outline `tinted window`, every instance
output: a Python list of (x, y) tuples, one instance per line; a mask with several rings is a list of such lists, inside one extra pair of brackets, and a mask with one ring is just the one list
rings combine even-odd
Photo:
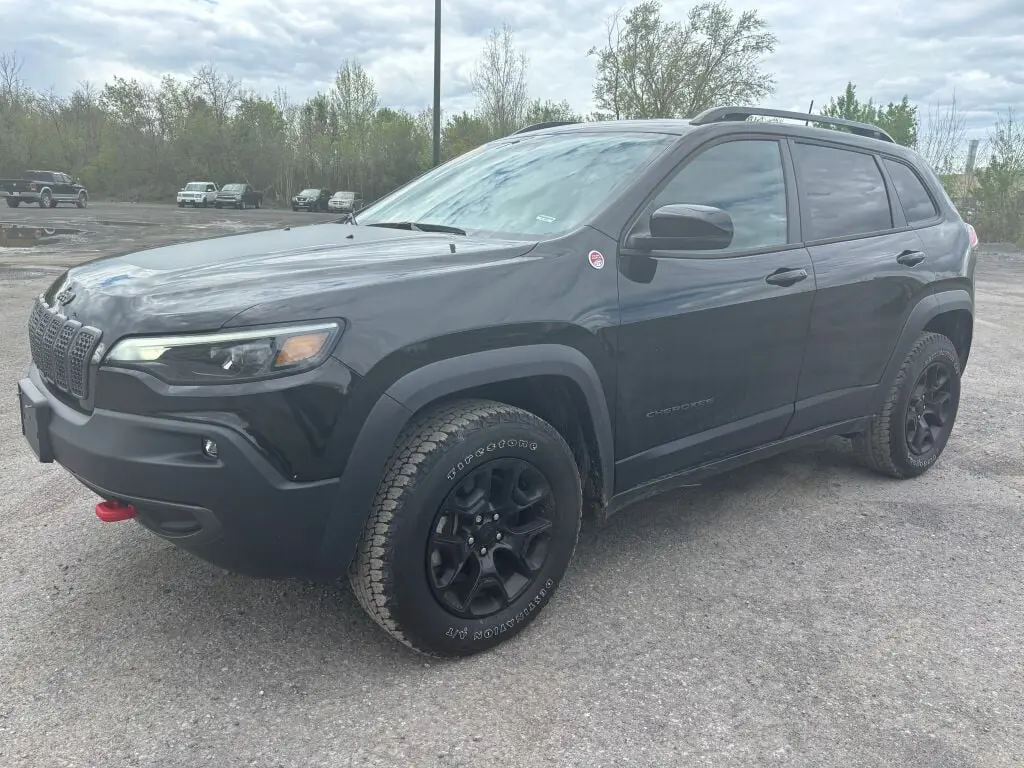
[(803, 217), (805, 239), (814, 240), (861, 235), (891, 229), (892, 220), (888, 196), (882, 175), (873, 157), (869, 154), (822, 146), (796, 143), (794, 149), (798, 179), (807, 208)]
[(939, 213), (927, 190), (915, 172), (910, 168), (902, 163), (885, 159), (885, 164), (909, 224), (928, 220), (933, 218)]
[(591, 215), (621, 188), (633, 181), (639, 171), (679, 138), (660, 134), (574, 131), (560, 134), (523, 136), (484, 145), (428, 173), (364, 210), (359, 217), (359, 224), (402, 221), (420, 222), (531, 238), (566, 233), (586, 223)]
[(785, 183), (780, 148), (776, 141), (746, 140), (720, 144), (703, 152), (687, 163), (657, 196), (651, 210), (663, 205), (688, 203), (717, 207), (729, 213), (733, 221), (734, 235), (732, 243), (725, 253), (787, 244), (787, 215)]

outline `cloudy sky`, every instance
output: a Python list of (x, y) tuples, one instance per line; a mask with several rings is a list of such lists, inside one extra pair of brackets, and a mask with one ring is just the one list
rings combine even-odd
[[(16, 51), (26, 61), (22, 75), (32, 87), (65, 93), (82, 79), (100, 83), (114, 75), (152, 79), (164, 73), (188, 74), (208, 62), (266, 94), (284, 86), (294, 101), (328, 87), (340, 61), (355, 57), (371, 72), (384, 103), (416, 110), (430, 105), (432, 82), (433, 4), (430, 0), (303, 0), (77, 0), (0, 0), (0, 51)], [(907, 95), (925, 105), (955, 96), (967, 115), (970, 135), (985, 139), (999, 112), (1014, 107), (1024, 113), (1024, 2), (1017, 0), (806, 0), (734, 0), (734, 9), (756, 7), (780, 40), (776, 53), (765, 63), (779, 83), (770, 105), (804, 111), (812, 100), (821, 106), (853, 79), (860, 95), (886, 101)], [(469, 77), (489, 30), (508, 21), (528, 59), (531, 96), (568, 101), (579, 111), (590, 112), (594, 64), (586, 50), (602, 43), (604, 18), (621, 3), (601, 0), (443, 0), (444, 110), (473, 108)], [(682, 19), (692, 2), (665, 0), (662, 11), (667, 18)]]

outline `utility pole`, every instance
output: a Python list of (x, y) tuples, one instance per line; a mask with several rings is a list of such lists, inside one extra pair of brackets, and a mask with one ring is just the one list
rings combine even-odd
[(432, 128), (433, 136), (433, 162), (434, 168), (440, 164), (441, 126), (441, 108), (440, 103), (441, 81), (441, 0), (435, 0), (434, 41), (434, 79), (433, 102), (433, 124)]

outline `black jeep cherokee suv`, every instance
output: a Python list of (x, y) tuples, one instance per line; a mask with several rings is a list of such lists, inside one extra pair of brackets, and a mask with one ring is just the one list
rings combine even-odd
[(58, 461), (101, 498), (101, 520), (135, 518), (152, 532), (222, 567), (255, 575), (334, 579), (346, 573), (364, 608), (390, 634), (416, 650), (439, 655), (465, 655), (493, 646), (522, 630), (550, 600), (566, 573), (584, 512), (602, 519), (634, 500), (819, 438), (848, 435), (869, 467), (898, 479), (918, 476), (935, 463), (951, 435), (972, 338), (974, 236), (921, 158), (869, 125), (811, 118), (834, 129), (745, 120), (754, 114), (807, 121), (794, 113), (721, 108), (689, 120), (606, 122), (524, 129), (432, 170), (348, 220), (195, 242), (107, 258), (70, 269), (39, 297), (28, 322), (33, 365), (19, 385), (24, 434), (42, 462)]

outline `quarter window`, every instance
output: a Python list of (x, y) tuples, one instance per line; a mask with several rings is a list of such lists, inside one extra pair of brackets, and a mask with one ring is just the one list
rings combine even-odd
[(803, 218), (804, 238), (811, 241), (835, 238), (860, 236), (891, 229), (893, 225), (888, 195), (882, 175), (873, 156), (865, 153), (817, 145), (795, 143), (794, 150), (798, 180), (805, 206)]
[(916, 173), (909, 167), (902, 163), (885, 159), (885, 164), (909, 224), (913, 224), (933, 219), (938, 215), (938, 211), (932, 198)]
[(701, 153), (686, 164), (657, 196), (649, 211), (671, 204), (697, 204), (717, 207), (728, 213), (733, 221), (734, 237), (729, 248), (713, 253), (732, 252), (780, 246), (788, 243), (786, 190), (780, 147), (775, 140), (739, 140), (719, 144)]

